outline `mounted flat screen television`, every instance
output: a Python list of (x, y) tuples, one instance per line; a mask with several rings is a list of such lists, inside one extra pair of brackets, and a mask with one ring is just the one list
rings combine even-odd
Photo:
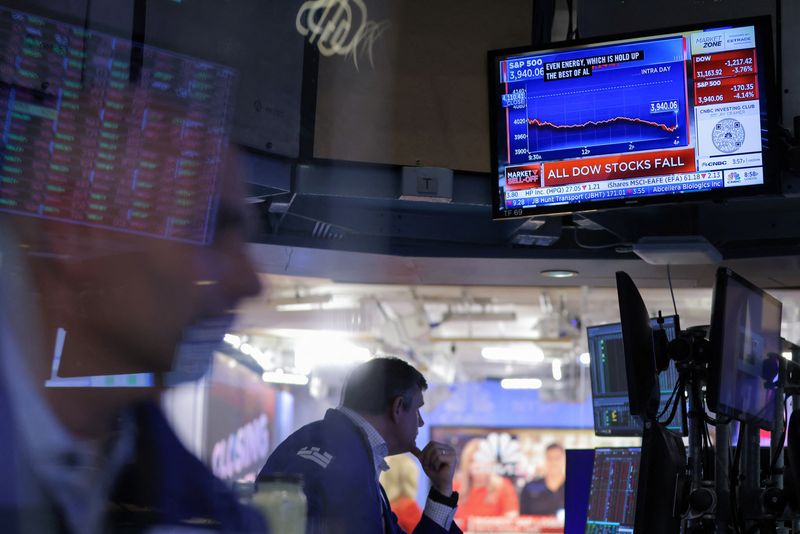
[(651, 33), (562, 43), (559, 48), (540, 50), (520, 48), (489, 52), (489, 66), (493, 202), (493, 218), (498, 219), (553, 213), (565, 213), (640, 204), (726, 198), (775, 192), (778, 180), (768, 153), (777, 93), (773, 80), (772, 38), (769, 16), (673, 29)]

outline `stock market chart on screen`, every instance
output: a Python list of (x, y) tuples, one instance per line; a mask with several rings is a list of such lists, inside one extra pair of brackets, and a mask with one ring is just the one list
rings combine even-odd
[(633, 533), (637, 482), (641, 452), (639, 448), (600, 448), (595, 451), (586, 528), (586, 534), (612, 534)]
[(0, 210), (15, 213), (200, 244), (209, 240), (212, 234), (217, 182), (226, 142), (236, 74), (232, 69), (93, 30), (0, 7), (0, 123), (2, 130), (0, 181)]

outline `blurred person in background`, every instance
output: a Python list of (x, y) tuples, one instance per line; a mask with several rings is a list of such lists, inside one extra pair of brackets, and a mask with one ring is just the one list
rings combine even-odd
[[(202, 376), (233, 317), (231, 313), (241, 298), (258, 294), (261, 286), (245, 250), (245, 207), (243, 186), (232, 157), (226, 157), (224, 138), (206, 112), (224, 115), (225, 99), (204, 104), (187, 93), (153, 88), (143, 81), (130, 83), (130, 43), (29, 14), (3, 12), (3, 45), (9, 50), (23, 42), (29, 54), (17, 56), (17, 67), (3, 58), (0, 116), (3, 125), (3, 175), (0, 184), (0, 457), (0, 525), (3, 532), (70, 533), (80, 534), (202, 527), (225, 532), (266, 532), (261, 514), (240, 505), (233, 493), (181, 444), (158, 405), (164, 387)], [(186, 77), (209, 66), (146, 48), (141, 80), (152, 74), (146, 62), (156, 57), (164, 69), (175, 68), (174, 83), (187, 83)], [(183, 217), (203, 233), (198, 240), (170, 238)], [(138, 387), (108, 387), (115, 376), (150, 377)], [(101, 388), (89, 380), (70, 383), (70, 378), (99, 377)], [(82, 60), (90, 53), (112, 55)], [(30, 79), (49, 81), (30, 87)], [(194, 171), (179, 173), (182, 164)]]
[(555, 515), (564, 509), (566, 469), (566, 456), (564, 448), (559, 443), (552, 443), (546, 448), (545, 455), (544, 476), (530, 481), (523, 488), (520, 496), (521, 508), (520, 512), (524, 515)]
[(456, 452), (446, 444), (430, 442), (420, 451), (416, 445), (417, 430), (424, 425), (420, 412), (427, 383), (422, 374), (406, 362), (397, 358), (375, 358), (356, 367), (350, 374), (343, 388), (341, 406), (327, 411), (323, 419), (302, 427), (279, 445), (269, 458), (261, 474), (294, 473), (303, 475), (308, 505), (308, 533), (313, 534), (397, 534), (403, 532), (379, 478), (381, 472), (390, 470), (385, 457), (411, 452), (419, 461), (431, 484), (423, 514), (413, 532), (419, 534), (462, 533), (453, 520), (459, 497), (453, 490), (453, 479), (456, 463)]
[(462, 526), (467, 524), (469, 517), (477, 516), (482, 517), (516, 517), (519, 512), (519, 502), (516, 490), (510, 480), (496, 473), (494, 469), (495, 461), (480, 450), (481, 443), (486, 441), (480, 438), (473, 438), (462, 448), (458, 474), (456, 478), (456, 487), (461, 496), (461, 503), (456, 513), (456, 518)]
[(380, 481), (386, 492), (392, 510), (397, 517), (399, 526), (407, 532), (412, 532), (421, 519), (422, 511), (416, 501), (419, 473), (417, 463), (407, 454), (386, 457), (389, 470), (381, 472)]

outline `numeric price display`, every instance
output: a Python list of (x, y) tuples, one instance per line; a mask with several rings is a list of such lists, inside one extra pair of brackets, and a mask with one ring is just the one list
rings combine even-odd
[(752, 100), (759, 98), (758, 84), (756, 76), (752, 75), (750, 76), (740, 76), (718, 79), (701, 81), (695, 82), (695, 105), (703, 105), (735, 102), (739, 101)]
[(757, 73), (757, 68), (754, 49), (747, 49), (708, 54), (697, 55), (693, 57), (694, 80), (698, 81), (742, 75), (753, 74)]

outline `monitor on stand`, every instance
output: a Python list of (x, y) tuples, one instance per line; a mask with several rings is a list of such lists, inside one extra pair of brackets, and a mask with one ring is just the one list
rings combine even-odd
[[(592, 392), (592, 398), (595, 434), (599, 436), (641, 436), (643, 425), (641, 417), (632, 415), (630, 411), (621, 323), (614, 323), (587, 327), (587, 334)], [(658, 376), (659, 401), (659, 411), (663, 410), (672, 395), (678, 379), (678, 373), (674, 362), (670, 362), (668, 368)], [(675, 339), (679, 324), (677, 316), (663, 317), (663, 322), (660, 326), (657, 319), (651, 319), (651, 325), (653, 329), (663, 328), (668, 341)], [(668, 424), (668, 428), (685, 435), (686, 427), (684, 419), (685, 413), (681, 412), (681, 417), (677, 417)]]
[(778, 374), (778, 360), (781, 350), (781, 339), (780, 335), (782, 308), (781, 302), (728, 268), (720, 268), (717, 272), (713, 298), (711, 327), (710, 331), (711, 361), (709, 372), (707, 401), (710, 409), (715, 412), (767, 430), (772, 430), (774, 426), (775, 409)]
[(658, 399), (658, 375), (650, 317), (639, 292), (630, 276), (620, 271), (616, 275), (631, 414), (642, 416), (645, 422), (643, 435), (640, 467), (637, 485), (634, 524), (634, 531), (652, 534), (672, 534), (679, 531), (681, 522), (680, 512), (676, 510), (676, 490), (686, 465), (686, 453), (681, 436), (657, 421)]

